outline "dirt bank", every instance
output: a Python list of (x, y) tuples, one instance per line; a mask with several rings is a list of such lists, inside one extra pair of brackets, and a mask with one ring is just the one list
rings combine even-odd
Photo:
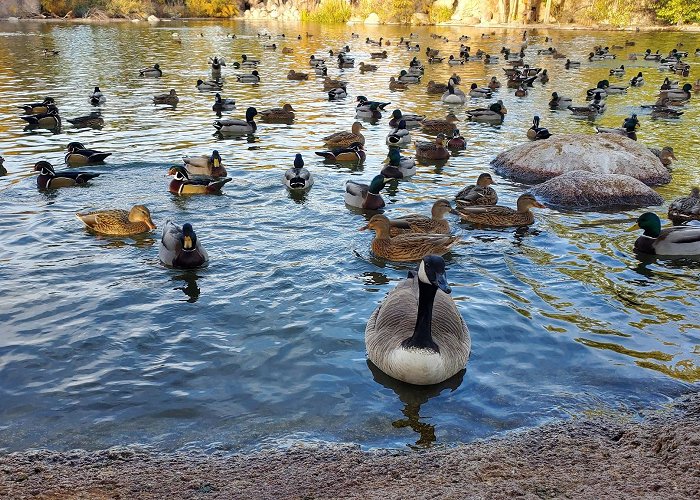
[(271, 451), (226, 457), (185, 454), (163, 454), (136, 448), (123, 448), (94, 452), (57, 453), (45, 451), (16, 453), (0, 456), (0, 499), (73, 499), (218, 499), (251, 498), (317, 499), (324, 498), (440, 499), (559, 498), (594, 499), (606, 498), (663, 499), (700, 498), (700, 393), (678, 399), (670, 408), (646, 413), (638, 422), (621, 421), (613, 418), (561, 422), (503, 437), (450, 448), (437, 448), (419, 452), (389, 451), (365, 452), (353, 445), (317, 446), (300, 444), (284, 451)]

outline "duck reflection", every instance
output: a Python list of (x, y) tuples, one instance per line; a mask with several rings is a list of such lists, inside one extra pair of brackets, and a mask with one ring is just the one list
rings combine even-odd
[(366, 284), (373, 285), (385, 285), (390, 282), (389, 278), (383, 273), (375, 272), (363, 272), (361, 276)]
[(461, 385), (466, 369), (462, 370), (450, 378), (438, 384), (423, 386), (409, 384), (393, 378), (384, 373), (368, 359), (367, 364), (376, 382), (394, 391), (405, 405), (402, 411), (404, 418), (392, 422), (392, 427), (401, 428), (409, 427), (420, 436), (413, 447), (418, 448), (426, 448), (436, 441), (435, 426), (421, 421), (419, 412), (422, 405), (432, 398), (437, 396), (445, 389), (455, 390)]
[(172, 281), (178, 282), (179, 281), (184, 281), (184, 286), (175, 287), (174, 290), (182, 290), (188, 297), (187, 302), (191, 303), (195, 303), (198, 299), (201, 293), (201, 289), (198, 285), (197, 280), (201, 277), (194, 271), (190, 270), (177, 275), (173, 276)]

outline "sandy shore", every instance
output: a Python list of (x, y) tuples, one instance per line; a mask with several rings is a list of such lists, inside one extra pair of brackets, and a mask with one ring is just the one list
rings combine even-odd
[(162, 453), (127, 447), (94, 452), (76, 451), (64, 453), (33, 451), (0, 455), (0, 499), (233, 499), (244, 498), (327, 499), (349, 498), (414, 499), (437, 498), (443, 499), (558, 498), (593, 499), (607, 498), (666, 499), (700, 498), (700, 394), (696, 393), (679, 399), (667, 409), (647, 412), (635, 423), (611, 417), (561, 422), (503, 437), (447, 448), (435, 448), (417, 452), (388, 450), (365, 452), (353, 445), (298, 445), (283, 451), (267, 451), (244, 455), (220, 456)]

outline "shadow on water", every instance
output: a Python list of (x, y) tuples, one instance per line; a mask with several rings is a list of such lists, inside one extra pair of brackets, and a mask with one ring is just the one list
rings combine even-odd
[(423, 386), (409, 384), (393, 378), (383, 372), (368, 359), (367, 365), (372, 374), (374, 380), (381, 385), (394, 391), (404, 405), (402, 412), (405, 418), (393, 421), (391, 425), (395, 428), (402, 428), (409, 427), (420, 436), (412, 447), (418, 449), (430, 447), (436, 441), (435, 426), (425, 422), (421, 422), (420, 409), (428, 400), (439, 395), (446, 389), (454, 391), (462, 384), (466, 369), (462, 370), (447, 380), (438, 384)]

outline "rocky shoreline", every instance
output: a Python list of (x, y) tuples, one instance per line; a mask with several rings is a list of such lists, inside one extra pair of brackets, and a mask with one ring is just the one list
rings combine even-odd
[(327, 445), (299, 444), (287, 449), (228, 456), (169, 453), (159, 453), (141, 448), (125, 447), (93, 452), (79, 450), (62, 453), (41, 450), (0, 455), (0, 498), (17, 499), (37, 498), (47, 500), (70, 498), (108, 499), (117, 498), (160, 499), (164, 498), (193, 499), (273, 498), (296, 499), (347, 498), (417, 499), (430, 498), (562, 498), (595, 499), (603, 498), (670, 499), (700, 498), (700, 392), (678, 398), (665, 409), (646, 411), (637, 422), (614, 416), (566, 421), (469, 444), (418, 451), (381, 450), (366, 452), (353, 445)]

